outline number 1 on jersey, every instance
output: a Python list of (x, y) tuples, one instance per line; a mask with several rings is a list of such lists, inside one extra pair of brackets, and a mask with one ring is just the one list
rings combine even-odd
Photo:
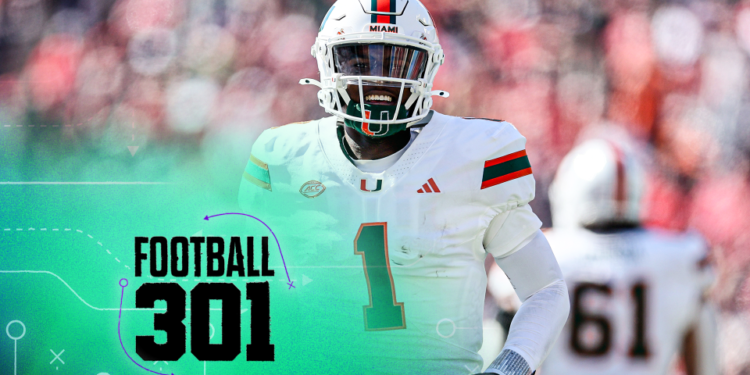
[(404, 304), (397, 302), (394, 284), (389, 262), (387, 242), (387, 223), (367, 223), (361, 225), (354, 241), (354, 254), (363, 256), (363, 264), (369, 293), (370, 305), (364, 307), (365, 330), (370, 331), (376, 331), (402, 329), (406, 329), (404, 309)]

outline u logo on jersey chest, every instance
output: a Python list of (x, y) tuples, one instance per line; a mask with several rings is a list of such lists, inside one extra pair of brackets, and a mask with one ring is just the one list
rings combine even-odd
[[(375, 181), (370, 181), (368, 184), (368, 180), (364, 179), (361, 180), (361, 184), (360, 186), (362, 191), (367, 192), (378, 192), (382, 190), (383, 180), (379, 179)], [(373, 188), (375, 189), (373, 190), (369, 190)]]

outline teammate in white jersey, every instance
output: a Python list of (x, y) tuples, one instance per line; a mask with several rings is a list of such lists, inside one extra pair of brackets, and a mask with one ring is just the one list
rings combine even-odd
[(301, 83), (319, 87), (318, 102), (334, 117), (267, 130), (257, 139), (240, 188), (240, 203), (245, 211), (264, 218), (285, 245), (285, 262), (292, 266), (293, 277), (315, 281), (277, 296), (287, 308), (272, 314), (274, 321), (294, 321), (294, 330), (282, 323), (272, 332), (304, 341), (282, 363), (302, 372), (327, 373), (366, 373), (469, 374), (481, 372), (482, 312), (486, 281), (483, 263), (489, 253), (514, 281), (520, 299), (524, 300), (503, 351), (487, 372), (508, 375), (529, 375), (541, 364), (569, 314), (569, 301), (562, 275), (537, 218), (528, 205), (534, 197), (535, 182), (525, 148), (526, 139), (508, 122), (450, 117), (431, 111), (432, 97), (448, 97), (448, 93), (431, 89), (444, 56), (431, 15), (418, 0), (340, 0), (328, 11), (313, 49), (322, 80), (303, 79)]
[(712, 279), (706, 260), (706, 245), (699, 235), (691, 233), (667, 233), (639, 228), (640, 202), (643, 189), (643, 175), (635, 156), (625, 145), (601, 139), (587, 141), (572, 151), (563, 161), (550, 191), (554, 228), (547, 235), (564, 274), (569, 288), (572, 308), (570, 317), (563, 332), (544, 365), (542, 375), (616, 375), (647, 375), (666, 374), (676, 354), (682, 352), (688, 375), (712, 375), (717, 373), (716, 366), (712, 314), (703, 299)]

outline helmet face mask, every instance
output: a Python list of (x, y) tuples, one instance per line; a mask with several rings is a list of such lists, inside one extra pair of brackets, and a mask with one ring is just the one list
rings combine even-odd
[[(429, 12), (418, 0), (338, 0), (327, 15), (313, 49), (313, 56), (317, 59), (321, 78), (320, 82), (305, 78), (299, 83), (317, 86), (321, 89), (318, 94), (319, 104), (329, 113), (351, 123), (355, 122), (361, 125), (380, 125), (380, 131), (362, 133), (372, 137), (385, 137), (394, 133), (385, 129), (393, 127), (403, 130), (425, 118), (433, 104), (432, 96), (449, 97), (448, 93), (441, 91), (432, 91), (432, 85), (439, 67), (444, 61), (444, 55), (437, 38), (437, 34)], [(367, 116), (367, 110), (353, 111), (350, 107), (353, 101), (361, 106), (363, 97), (365, 107), (372, 105), (388, 107), (389, 115)]]

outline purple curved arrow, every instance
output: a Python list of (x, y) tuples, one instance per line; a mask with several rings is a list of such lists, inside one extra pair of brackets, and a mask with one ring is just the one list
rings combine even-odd
[(277, 244), (281, 257), (285, 270), (288, 280), (289, 289), (296, 288), (290, 278), (288, 271), (278, 239), (273, 231), (265, 222), (254, 216), (242, 213), (225, 213), (209, 216), (205, 216), (203, 220), (209, 221), (210, 217), (211, 218), (228, 215), (237, 215), (249, 217), (261, 223), (270, 231), (274, 238)]
[[(119, 281), (119, 285), (120, 285), (122, 289), (120, 306), (118, 320), (118, 337), (122, 348), (128, 358), (139, 367), (149, 372), (160, 375), (171, 375), (169, 374), (164, 374), (157, 372), (151, 370), (144, 367), (131, 358), (126, 350), (122, 341), (120, 328), (121, 324), (122, 307), (124, 296), (124, 291), (128, 284), (128, 280), (124, 278)], [(123, 286), (123, 280), (126, 283)], [(174, 375), (174, 373), (170, 374)]]

